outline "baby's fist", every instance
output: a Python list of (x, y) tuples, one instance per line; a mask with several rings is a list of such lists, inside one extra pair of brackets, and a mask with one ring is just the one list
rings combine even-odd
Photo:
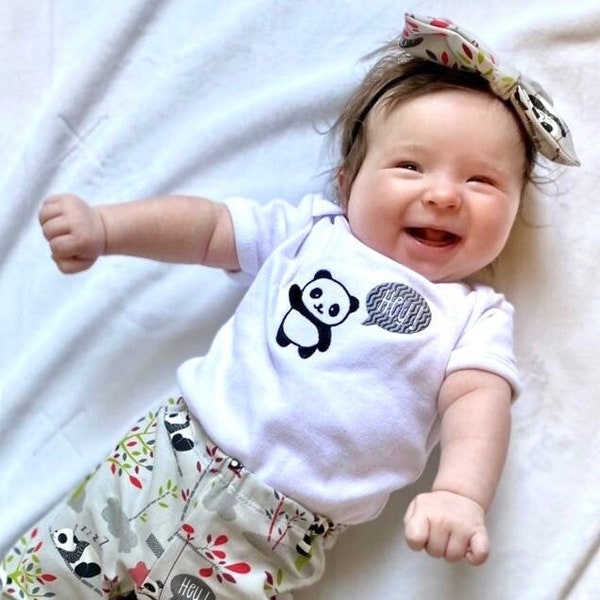
[(437, 558), (444, 558), (451, 563), (464, 559), (474, 565), (480, 565), (487, 559), (489, 552), (489, 543), (484, 521), (485, 512), (478, 503), (464, 496), (446, 491), (436, 491), (418, 495), (409, 505), (404, 519), (405, 535), (408, 545), (414, 550), (425, 550), (430, 555)]
[(79, 272), (89, 268), (104, 251), (106, 243), (106, 236), (104, 226), (100, 216), (96, 211), (77, 196), (64, 194), (49, 197), (42, 205), (39, 215), (39, 220), (45, 237), (49, 243), (53, 258), (61, 272), (69, 274)]

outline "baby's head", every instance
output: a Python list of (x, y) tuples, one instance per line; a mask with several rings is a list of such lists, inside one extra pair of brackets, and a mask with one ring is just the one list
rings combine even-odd
[[(334, 128), (341, 142), (341, 158), (337, 172), (340, 203), (345, 210), (353, 234), (366, 245), (436, 282), (461, 280), (491, 263), (503, 248), (513, 225), (526, 182), (530, 181), (538, 153), (563, 164), (577, 164), (566, 125), (551, 111), (546, 99), (515, 71), (496, 70), (495, 58), (448, 21), (416, 19), (407, 15), (407, 28), (402, 37), (383, 48), (381, 57), (351, 96)], [(468, 43), (456, 44), (453, 35)], [(454, 43), (444, 47), (450, 37)]]
[[(368, 72), (347, 102), (334, 127), (340, 146), (340, 161), (337, 167), (338, 173), (343, 173), (343, 184), (339, 186), (339, 201), (342, 206), (346, 208), (350, 190), (366, 156), (373, 115), (378, 114), (380, 118), (388, 116), (404, 102), (408, 100), (444, 90), (462, 89), (483, 93), (494, 99), (498, 99), (490, 89), (489, 83), (477, 74), (466, 71), (447, 68), (436, 63), (419, 58), (410, 57), (402, 50), (397, 42), (393, 42), (382, 49), (383, 55)], [(535, 145), (527, 134), (523, 125), (508, 102), (504, 102), (508, 110), (512, 113), (522, 141), (523, 163), (523, 183), (530, 181), (537, 156)]]

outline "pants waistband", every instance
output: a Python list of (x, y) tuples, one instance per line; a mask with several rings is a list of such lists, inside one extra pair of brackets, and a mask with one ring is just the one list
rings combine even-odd
[[(173, 441), (173, 437), (177, 434), (180, 447), (187, 445), (195, 451), (186, 454), (192, 455), (196, 463), (194, 467), (201, 473), (215, 478), (218, 485), (236, 497), (237, 501), (243, 502), (260, 513), (273, 518), (274, 522), (281, 518), (286, 521), (286, 525), (300, 528), (312, 536), (332, 537), (345, 527), (334, 523), (326, 517), (313, 512), (295, 500), (276, 490), (261, 480), (234, 457), (230, 456), (214, 443), (199, 423), (188, 411), (184, 399), (180, 398), (175, 406), (165, 407), (165, 423)], [(188, 427), (181, 428), (181, 423), (188, 423), (190, 432), (183, 431)], [(169, 424), (179, 423), (179, 429), (175, 433), (175, 427), (171, 424), (172, 434)]]

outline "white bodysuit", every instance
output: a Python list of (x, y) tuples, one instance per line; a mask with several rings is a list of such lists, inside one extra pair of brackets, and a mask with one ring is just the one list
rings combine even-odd
[(237, 198), (226, 201), (232, 216), (241, 271), (233, 276), (250, 285), (234, 316), (220, 329), (207, 356), (186, 361), (178, 371), (179, 385), (191, 411), (215, 443), (273, 487), (337, 523), (353, 524), (377, 517), (391, 492), (413, 482), (422, 472), (430, 452), (438, 440), (437, 397), (444, 378), (452, 371), (468, 368), (488, 370), (505, 378), (517, 394), (518, 378), (512, 347), (513, 307), (490, 287), (460, 283), (434, 283), (364, 245), (352, 235), (340, 208), (319, 196), (306, 196), (297, 207), (278, 200), (264, 206)]

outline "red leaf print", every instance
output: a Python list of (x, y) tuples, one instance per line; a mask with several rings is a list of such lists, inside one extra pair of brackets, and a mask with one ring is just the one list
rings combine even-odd
[(447, 65), (449, 62), (449, 56), (447, 52), (445, 51), (443, 51), (440, 57), (442, 64)]
[(249, 564), (244, 562), (235, 563), (230, 565), (226, 565), (226, 569), (233, 572), (241, 574), (245, 574), (250, 572), (251, 568)]
[(129, 447), (132, 447), (136, 445), (137, 443), (137, 441), (135, 440), (133, 440), (131, 441), (126, 444), (128, 448)]
[(211, 567), (207, 567), (209, 568), (203, 568), (199, 570), (199, 573), (202, 577), (207, 578), (211, 577), (213, 572), (213, 568)]
[(57, 577), (49, 573), (44, 573), (38, 577), (40, 579), (45, 582), (52, 582), (56, 580), (58, 578)]
[(227, 573), (223, 573), (222, 575), (223, 579), (224, 579), (230, 583), (236, 583), (235, 578), (231, 575)]
[(41, 548), (43, 546), (43, 542), (41, 540), (33, 549), (33, 553), (37, 553)]
[(195, 533), (195, 529), (190, 525), (186, 523), (182, 525), (182, 528), (185, 533), (189, 535), (193, 535)]
[(115, 463), (111, 463), (111, 467), (110, 468), (113, 475), (114, 475), (116, 471), (116, 467)]
[(131, 484), (139, 489), (142, 489), (142, 482), (136, 477), (130, 474), (129, 479), (131, 483)]
[(131, 576), (132, 580), (139, 586), (146, 580), (150, 572), (150, 571), (145, 563), (140, 560), (133, 569), (129, 569), (128, 571)]
[(469, 59), (473, 60), (473, 54), (471, 50), (467, 45), (463, 43), (462, 46), (463, 50)]
[(220, 550), (215, 550), (211, 553), (218, 559), (225, 559), (226, 557), (226, 553)]
[(219, 535), (215, 540), (214, 545), (216, 546), (226, 544), (228, 541), (228, 539), (226, 535)]
[(36, 537), (38, 532), (38, 528), (37, 527), (33, 529), (31, 533), (31, 537), (32, 539)]
[(436, 27), (445, 28), (449, 27), (450, 23), (446, 21), (439, 19), (434, 19), (436, 18), (432, 19), (430, 23), (431, 25)]

